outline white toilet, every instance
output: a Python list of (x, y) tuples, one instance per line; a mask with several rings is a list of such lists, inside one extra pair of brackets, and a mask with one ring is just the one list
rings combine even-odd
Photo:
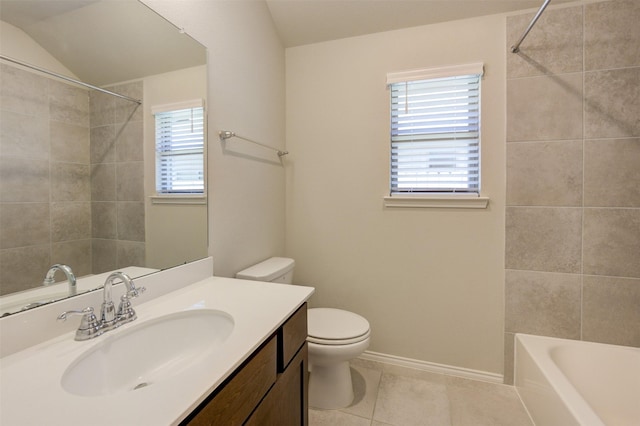
[[(368, 321), (360, 315), (344, 310), (328, 308), (313, 308), (308, 310), (308, 341), (310, 375), (309, 382), (309, 405), (314, 408), (327, 409), (336, 409), (346, 407), (352, 403), (354, 396), (349, 361), (363, 353), (370, 344), (370, 329)], [(291, 284), (295, 263), (293, 259), (277, 257), (273, 257), (237, 273), (235, 278)]]

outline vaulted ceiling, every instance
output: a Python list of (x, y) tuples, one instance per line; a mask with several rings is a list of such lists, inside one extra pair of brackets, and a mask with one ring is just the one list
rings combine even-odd
[[(129, 80), (153, 73), (166, 72), (183, 67), (204, 63), (204, 50), (189, 37), (138, 1), (108, 0), (0, 0), (0, 19), (20, 28), (84, 81), (98, 85)], [(539, 8), (544, 0), (252, 0), (266, 2), (278, 33), (285, 48), (360, 35), (492, 14)], [(571, 0), (553, 0), (554, 4)]]

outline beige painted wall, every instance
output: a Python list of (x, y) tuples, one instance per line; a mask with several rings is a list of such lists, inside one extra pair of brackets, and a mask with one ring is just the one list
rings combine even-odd
[[(153, 203), (150, 197), (145, 198), (145, 226), (147, 247), (146, 254), (146, 266), (162, 269), (207, 256), (207, 204), (163, 204)], [(145, 159), (145, 194), (155, 194), (155, 122), (151, 110), (153, 106), (202, 99), (206, 102), (207, 92), (207, 66), (201, 66), (144, 78), (144, 119)]]
[(209, 254), (214, 257), (215, 275), (231, 276), (241, 269), (265, 258), (284, 253), (285, 172), (274, 152), (256, 147), (237, 139), (230, 140), (225, 145), (218, 140), (218, 131), (224, 129), (275, 147), (284, 147), (284, 101), (285, 85), (284, 50), (277, 36), (268, 8), (264, 2), (145, 0), (145, 3), (188, 33), (208, 49), (208, 138)]
[(76, 76), (22, 30), (4, 21), (0, 21), (0, 40), (3, 40), (0, 44), (0, 53), (11, 58), (18, 59), (28, 64), (33, 65), (77, 79)]
[[(406, 29), (287, 49), (287, 149), (291, 152), (287, 175), (287, 255), (297, 259), (296, 282), (316, 286), (311, 305), (345, 308), (367, 317), (372, 327), (371, 351), (402, 357), (502, 374), (503, 287), (504, 279), (505, 126), (505, 16), (495, 16)], [(491, 198), (487, 210), (457, 209), (384, 209), (382, 197), (388, 193), (389, 153), (389, 95), (385, 85), (386, 72), (477, 62), (485, 63), (485, 76), (482, 83), (482, 194)]]

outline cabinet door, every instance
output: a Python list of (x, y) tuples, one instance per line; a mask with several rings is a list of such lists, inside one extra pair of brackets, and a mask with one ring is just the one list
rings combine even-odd
[(192, 426), (228, 426), (241, 425), (262, 399), (276, 380), (277, 348), (275, 336), (259, 350), (244, 366), (239, 369), (226, 385), (222, 386), (220, 391), (206, 401), (181, 424)]
[(307, 336), (307, 304), (305, 303), (292, 315), (278, 331), (278, 341), (279, 345), (278, 350), (278, 372), (282, 372), (292, 360), (306, 340)]
[(305, 342), (283, 373), (280, 374), (274, 386), (245, 424), (247, 426), (308, 426), (308, 374), (307, 370), (308, 354), (307, 344)]

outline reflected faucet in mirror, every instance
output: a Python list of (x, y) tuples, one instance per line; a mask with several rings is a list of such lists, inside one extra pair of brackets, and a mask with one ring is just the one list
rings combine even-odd
[(55, 284), (55, 275), (56, 271), (62, 271), (66, 276), (68, 284), (69, 292), (69, 297), (77, 294), (76, 278), (72, 270), (69, 266), (62, 264), (54, 264), (48, 271), (43, 281), (44, 286)]

